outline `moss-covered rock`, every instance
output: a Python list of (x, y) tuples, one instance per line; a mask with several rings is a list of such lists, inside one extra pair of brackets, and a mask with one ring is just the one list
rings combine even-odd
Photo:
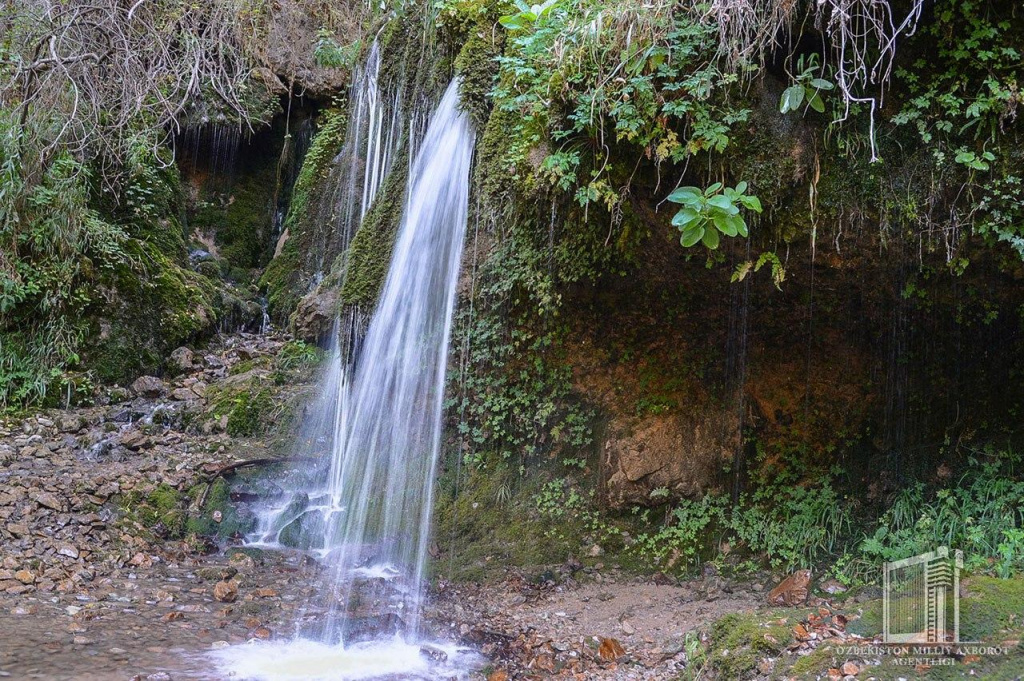
[(259, 283), (267, 292), (268, 310), (272, 317), (280, 322), (286, 319), (295, 308), (302, 295), (308, 292), (312, 275), (311, 259), (326, 255), (311, 252), (317, 231), (327, 228), (322, 222), (331, 217), (327, 203), (331, 194), (326, 183), (330, 174), (331, 162), (343, 143), (347, 120), (345, 110), (335, 107), (321, 112), (319, 128), (306, 154), (292, 191), (288, 212), (284, 223), (285, 235), (280, 250), (268, 264)]
[(715, 621), (710, 628), (710, 648), (708, 652), (708, 663), (719, 679), (745, 679), (754, 677), (762, 659), (778, 657), (794, 639), (791, 629), (785, 622), (786, 618), (767, 618), (763, 612), (753, 613), (731, 613)]
[(371, 308), (375, 305), (388, 271), (394, 244), (405, 204), (405, 187), (407, 180), (408, 155), (406, 150), (393, 164), (393, 168), (372, 207), (352, 241), (347, 253), (342, 256), (345, 260), (344, 280), (341, 287), (341, 299), (343, 303)]
[(241, 537), (255, 530), (256, 519), (250, 512), (241, 510), (231, 502), (229, 483), (222, 477), (211, 483), (202, 483), (192, 490), (192, 494), (199, 499), (205, 494), (204, 502), (201, 507), (193, 508), (184, 528), (188, 533), (224, 539)]

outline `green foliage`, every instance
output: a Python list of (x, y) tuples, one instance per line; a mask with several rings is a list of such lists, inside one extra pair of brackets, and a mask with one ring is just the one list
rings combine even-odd
[(1018, 111), (1024, 38), (1020, 26), (998, 4), (981, 0), (942, 0), (935, 5), (934, 21), (922, 28), (919, 57), (910, 64), (897, 70), (896, 76), (906, 92), (899, 112), (890, 119), (896, 130), (909, 132), (917, 137), (919, 154), (928, 161), (933, 178), (930, 197), (949, 202), (944, 214), (971, 226), (990, 246), (1003, 241), (1024, 258), (1024, 222), (1020, 207), (1024, 202), (1019, 170), (1021, 163)]
[(87, 328), (79, 312), (94, 301), (97, 281), (119, 268), (135, 263), (127, 245), (129, 236), (125, 227), (107, 222), (90, 204), (90, 170), (67, 154), (59, 154), (45, 168), (41, 177), (26, 180), (23, 174), (24, 152), (22, 130), (10, 111), (0, 111), (0, 240), (6, 245), (0, 252), (0, 327), (5, 341), (0, 344), (0, 405), (41, 400), (60, 384), (65, 371), (80, 362), (79, 355)]
[(318, 31), (313, 54), (315, 63), (319, 66), (333, 68), (351, 68), (361, 52), (361, 43), (357, 41), (346, 46), (340, 46), (336, 41), (331, 31), (322, 26)]
[(971, 456), (961, 477), (949, 486), (928, 490), (923, 483), (911, 484), (897, 494), (888, 510), (879, 519), (875, 530), (864, 537), (858, 548), (860, 561), (850, 564), (849, 572), (855, 574), (869, 573), (882, 562), (900, 560), (943, 545), (964, 550), (966, 568), (973, 571), (992, 570), (1003, 577), (1016, 574), (1024, 568), (1024, 482), (1019, 476), (1020, 456), (1009, 452), (985, 451)]
[(740, 214), (740, 206), (758, 213), (763, 210), (757, 196), (746, 195), (747, 183), (742, 181), (734, 188), (724, 187), (722, 183), (716, 182), (702, 191), (696, 187), (679, 187), (668, 196), (668, 200), (683, 206), (672, 219), (672, 224), (681, 231), (680, 243), (688, 248), (702, 241), (707, 248), (714, 250), (719, 246), (719, 233), (731, 237), (748, 237), (748, 228), (745, 220)]
[[(613, 4), (548, 2), (531, 7), (521, 2), (518, 13), (502, 17), (501, 22), (510, 32), (493, 95), (497, 108), (516, 114), (506, 155), (507, 161), (517, 166), (536, 145), (559, 144), (541, 173), (562, 190), (574, 189), (579, 204), (602, 203), (611, 210), (621, 199), (622, 189), (613, 181), (619, 161), (608, 154), (609, 139), (639, 148), (646, 157), (677, 162), (699, 152), (722, 151), (728, 143), (730, 126), (747, 118), (748, 110), (729, 104), (723, 95), (737, 75), (719, 71), (716, 65), (716, 25), (695, 20), (680, 7), (665, 2), (646, 6), (633, 1)], [(595, 142), (602, 151), (588, 151), (585, 160), (581, 151)]]
[(709, 494), (698, 500), (681, 500), (675, 507), (663, 527), (656, 531), (640, 534), (632, 550), (654, 569), (689, 572), (705, 561), (714, 559), (720, 546), (725, 543), (754, 559), (755, 564), (763, 563), (777, 569), (791, 569), (814, 566), (820, 561), (835, 554), (852, 529), (852, 519), (830, 482), (816, 487), (793, 485), (787, 480), (776, 480), (758, 486), (753, 493), (742, 495), (738, 504), (733, 505), (725, 495)]
[(276, 358), (276, 365), (281, 369), (286, 370), (319, 364), (323, 360), (324, 354), (322, 350), (315, 346), (300, 340), (290, 340), (280, 350)]
[(515, 14), (499, 17), (499, 23), (505, 28), (513, 31), (524, 30), (541, 21), (551, 12), (559, 0), (547, 0), (541, 4), (530, 5), (522, 0), (515, 0), (515, 6), (519, 11)]
[(798, 74), (794, 78), (795, 82), (783, 92), (780, 101), (780, 112), (784, 114), (799, 110), (802, 104), (806, 101), (808, 107), (820, 113), (824, 113), (825, 106), (821, 93), (834, 89), (834, 84), (818, 74), (825, 70), (820, 66), (817, 53), (812, 53), (808, 55), (801, 55), (798, 60), (797, 67)]
[(772, 280), (777, 289), (781, 290), (781, 285), (785, 279), (786, 275), (786, 271), (781, 261), (776, 253), (766, 251), (759, 256), (756, 262), (745, 261), (738, 264), (731, 278), (732, 283), (739, 282), (744, 280), (751, 272), (758, 272), (767, 264), (771, 265), (770, 271)]

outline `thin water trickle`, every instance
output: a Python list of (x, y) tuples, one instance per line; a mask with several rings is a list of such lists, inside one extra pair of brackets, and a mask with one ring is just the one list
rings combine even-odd
[[(330, 464), (310, 471), (308, 486), (266, 517), (260, 539), (274, 544), (287, 532), (314, 550), (328, 569), (318, 602), (308, 609), (315, 624), (287, 644), (249, 646), (217, 653), (223, 669), (249, 679), (357, 679), (382, 677), (401, 672), (404, 678), (450, 677), (469, 668), (465, 651), (453, 649), (432, 662), (420, 649), (420, 614), (430, 529), (434, 470), (439, 453), (445, 372), (461, 258), (467, 223), (470, 168), (474, 139), (468, 117), (458, 109), (458, 82), (452, 82), (433, 115), (413, 159), (405, 209), (382, 294), (350, 371), (345, 357), (354, 349), (334, 344), (321, 395), (300, 435), (311, 453), (321, 452)], [(388, 623), (388, 631), (366, 637), (366, 620)]]

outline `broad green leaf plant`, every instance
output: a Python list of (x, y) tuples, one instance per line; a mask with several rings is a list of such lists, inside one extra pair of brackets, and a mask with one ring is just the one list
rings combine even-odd
[(515, 5), (519, 12), (515, 14), (499, 17), (499, 23), (505, 28), (513, 31), (524, 30), (536, 23), (552, 10), (559, 0), (548, 0), (541, 4), (530, 5), (522, 0), (516, 0)]
[(783, 93), (780, 100), (780, 112), (784, 114), (789, 112), (798, 111), (805, 102), (807, 107), (824, 114), (825, 104), (822, 98), (822, 93), (834, 89), (833, 83), (817, 75), (822, 69), (818, 63), (818, 55), (814, 53), (799, 57), (797, 64), (798, 75), (795, 76), (795, 83), (786, 89)]
[(741, 207), (759, 213), (763, 212), (760, 200), (755, 196), (746, 194), (747, 182), (741, 182), (734, 188), (726, 187), (719, 181), (702, 190), (697, 187), (688, 186), (677, 188), (668, 197), (668, 201), (683, 205), (673, 218), (671, 223), (681, 231), (680, 243), (688, 248), (701, 242), (709, 249), (715, 250), (720, 242), (720, 235), (748, 237), (748, 225), (740, 211)]

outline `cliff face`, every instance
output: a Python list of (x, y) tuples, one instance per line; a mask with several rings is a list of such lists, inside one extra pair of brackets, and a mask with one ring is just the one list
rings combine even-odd
[[(925, 480), (955, 453), (955, 443), (1012, 435), (1021, 393), (1013, 376), (1020, 371), (1020, 259), (976, 218), (995, 204), (979, 195), (978, 176), (935, 156), (929, 144), (947, 148), (960, 140), (916, 137), (912, 99), (921, 84), (907, 75), (925, 52), (927, 39), (907, 42), (896, 58), (886, 109), (834, 125), (836, 74), (820, 64), (829, 48), (813, 30), (794, 44), (775, 46), (748, 78), (728, 78), (713, 49), (718, 35), (664, 33), (656, 22), (690, 22), (682, 15), (653, 13), (638, 40), (671, 59), (630, 65), (630, 75), (603, 85), (620, 33), (600, 38), (588, 56), (569, 49), (577, 17), (568, 7), (531, 27), (498, 29), (499, 9), (488, 3), (448, 3), (430, 27), (406, 12), (379, 33), (385, 90), (428, 102), (453, 71), (462, 79), (463, 102), (479, 128), (472, 243), (467, 249), (452, 363), (451, 456), (483, 464), (578, 468), (606, 505), (620, 509), (715, 491), (741, 492), (758, 470), (798, 459), (800, 470), (823, 472), (839, 464), (849, 485), (868, 486), (879, 500), (909, 476)], [(403, 176), (399, 162), (357, 236), (345, 245), (327, 238), (337, 223), (338, 195), (346, 112), (324, 113), (286, 225), (288, 237), (263, 275), (274, 315), (308, 338), (322, 337), (341, 307), (372, 308), (400, 213)], [(710, 191), (722, 184), (757, 196), (760, 213), (744, 208), (749, 238), (717, 236), (713, 246), (681, 247), (676, 204), (665, 198), (679, 184)], [(982, 163), (1004, 182), (1018, 127), (1002, 112), (999, 160)], [(958, 56), (945, 51), (925, 73), (940, 90)], [(920, 18), (927, 36), (958, 24), (964, 17), (936, 12)], [(585, 121), (573, 107), (585, 104), (589, 86), (604, 94)], [(796, 86), (803, 87), (804, 107), (779, 112)], [(640, 15), (624, 6), (614, 20), (624, 32)], [(679, 84), (687, 74), (709, 79), (707, 91)], [(548, 59), (548, 41), (562, 51), (558, 61)], [(821, 114), (815, 95), (833, 107)]]
[[(545, 485), (585, 495), (602, 512), (625, 514), (710, 495), (738, 499), (775, 479), (799, 490), (834, 481), (876, 507), (909, 481), (936, 482), (982, 445), (1012, 445), (1019, 436), (1022, 361), (1021, 160), (1017, 50), (1024, 44), (1018, 24), (998, 20), (1011, 3), (939, 3), (919, 16), (916, 35), (900, 35), (883, 103), (872, 84), (851, 84), (823, 14), (780, 44), (735, 34), (714, 15), (693, 15), (675, 3), (554, 3), (538, 16), (493, 2), (454, 0), (374, 14), (363, 7), (280, 2), (263, 12), (240, 97), (253, 115), (240, 118), (209, 92), (189, 105), (177, 134), (126, 184), (124, 204), (90, 195), (80, 203), (91, 230), (69, 284), (56, 276), (42, 283), (64, 293), (59, 314), (40, 314), (38, 285), (2, 260), (5, 346), (0, 349), (0, 391), (21, 400), (41, 397), (20, 387), (40, 379), (87, 400), (94, 386), (161, 370), (169, 350), (222, 329), (260, 328), (265, 315), (307, 340), (324, 339), (341, 310), (357, 310), (345, 333), (356, 337), (375, 304), (404, 202), (409, 154), (438, 95), (454, 76), (478, 134), (470, 224), (452, 350), (441, 500), (455, 519), (467, 469), (490, 505), (543, 497)], [(54, 262), (25, 227), (52, 224), (47, 201), (63, 177), (51, 173), (17, 220), (17, 254), (26, 262)], [(40, 352), (32, 339), (64, 338), (68, 330), (76, 341), (53, 347), (43, 372), (25, 369)], [(364, 189), (367, 166), (380, 162), (373, 197)], [(373, 71), (373, 116), (359, 93)], [(964, 45), (981, 40), (993, 48), (974, 56)]]

